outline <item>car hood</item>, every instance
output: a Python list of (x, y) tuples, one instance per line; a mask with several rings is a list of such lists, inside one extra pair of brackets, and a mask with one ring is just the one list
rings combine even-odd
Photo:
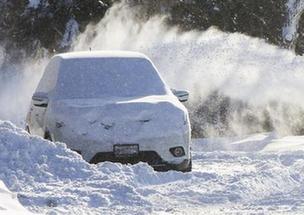
[(158, 137), (174, 132), (180, 132), (185, 126), (185, 117), (187, 114), (185, 107), (173, 96), (168, 95), (164, 96), (152, 96), (137, 98), (118, 98), (86, 99), (59, 100), (52, 103), (50, 113), (54, 127), (59, 127), (66, 130), (64, 133), (75, 132), (68, 135), (79, 136), (87, 136), (101, 138), (108, 141), (123, 142), (132, 142), (132, 139), (146, 138), (150, 136)]

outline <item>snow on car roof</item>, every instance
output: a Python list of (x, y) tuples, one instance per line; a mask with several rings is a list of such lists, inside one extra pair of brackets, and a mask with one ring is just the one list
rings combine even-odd
[(55, 56), (62, 58), (63, 59), (70, 59), (89, 58), (143, 58), (147, 59), (147, 57), (143, 54), (138, 52), (126, 51), (84, 51), (80, 52), (74, 52), (59, 54)]

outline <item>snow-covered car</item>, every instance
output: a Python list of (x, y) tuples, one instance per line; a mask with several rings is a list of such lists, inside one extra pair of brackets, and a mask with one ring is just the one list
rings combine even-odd
[(168, 170), (173, 169), (183, 171), (191, 171), (192, 166), (190, 148), (191, 135), (189, 118), (187, 110), (181, 102), (187, 101), (189, 92), (170, 89), (165, 83), (150, 59), (141, 53), (116, 51), (101, 51), (99, 52), (79, 52), (60, 54), (53, 57), (45, 69), (43, 76), (32, 98), (31, 106), (26, 119), (26, 129), (32, 134), (41, 136), (52, 141), (58, 141), (66, 143), (68, 147), (80, 153), (84, 159), (91, 163), (96, 163), (104, 161), (127, 163), (148, 162), (155, 170)]

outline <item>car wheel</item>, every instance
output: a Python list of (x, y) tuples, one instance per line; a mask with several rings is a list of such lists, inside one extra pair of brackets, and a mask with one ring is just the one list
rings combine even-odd
[(192, 170), (192, 159), (191, 159), (188, 166), (183, 172), (191, 172)]
[(46, 131), (44, 135), (44, 139), (51, 141), (53, 141), (49, 131)]
[(29, 126), (26, 126), (25, 129), (25, 131), (29, 133), (30, 135), (30, 131)]

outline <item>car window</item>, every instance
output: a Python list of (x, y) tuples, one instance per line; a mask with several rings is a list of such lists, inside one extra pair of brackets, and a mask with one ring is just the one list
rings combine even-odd
[(45, 69), (44, 73), (40, 81), (36, 90), (36, 92), (40, 93), (44, 93), (48, 94), (54, 89), (56, 85), (58, 72), (60, 61), (60, 60), (58, 57), (54, 57), (49, 63)]
[(107, 96), (120, 97), (129, 97), (153, 95), (161, 95), (166, 94), (166, 88), (158, 73), (150, 61), (140, 58), (84, 58), (79, 59), (70, 59), (64, 60), (60, 69), (56, 90), (56, 94), (55, 98), (60, 99), (89, 98), (98, 98)]

